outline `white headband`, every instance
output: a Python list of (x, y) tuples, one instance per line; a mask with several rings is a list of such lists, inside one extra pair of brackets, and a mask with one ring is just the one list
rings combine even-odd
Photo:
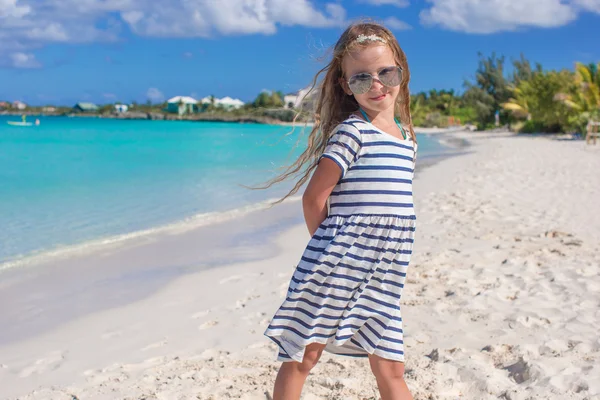
[(367, 36), (363, 34), (359, 34), (355, 40), (355, 41), (359, 43), (362, 43), (366, 41), (378, 41), (383, 43), (387, 43), (388, 42), (384, 39), (374, 34)]

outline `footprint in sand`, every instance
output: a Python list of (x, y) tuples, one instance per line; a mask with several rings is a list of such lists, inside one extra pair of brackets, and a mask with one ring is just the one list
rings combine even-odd
[(248, 346), (248, 349), (254, 349), (265, 348), (272, 349), (277, 348), (271, 345), (273, 344), (272, 342), (264, 341), (259, 341), (261, 342), (256, 342)]
[(221, 280), (220, 282), (219, 280), (219, 284), (224, 284), (234, 282), (236, 282), (244, 278), (248, 278), (253, 277), (259, 275), (257, 274), (242, 274), (238, 275), (234, 275)]
[(19, 377), (23, 378), (28, 377), (34, 374), (39, 374), (51, 370), (55, 370), (59, 368), (62, 364), (66, 356), (66, 352), (56, 351), (49, 353), (46, 357), (36, 360), (33, 364), (26, 367), (19, 373)]
[(122, 336), (123, 333), (124, 332), (116, 330), (118, 331), (109, 331), (101, 335), (101, 337), (103, 340), (107, 340), (115, 337), (119, 337)]
[(141, 351), (145, 351), (156, 348), (164, 346), (169, 342), (166, 339), (155, 343), (153, 343), (142, 348)]
[(208, 329), (217, 325), (218, 325), (219, 322), (216, 320), (210, 320), (212, 321), (208, 321), (199, 326), (198, 330), (203, 330)]
[(252, 300), (259, 298), (260, 298), (260, 295), (252, 295), (243, 299), (236, 301), (235, 307), (233, 308), (238, 309), (245, 308), (247, 303)]
[(198, 319), (203, 317), (209, 314), (210, 310), (205, 310), (196, 313), (192, 315), (191, 316), (192, 319)]
[(253, 321), (261, 318), (267, 315), (266, 314), (265, 312), (256, 312), (254, 313), (250, 313), (246, 315), (241, 318), (243, 320), (252, 322)]

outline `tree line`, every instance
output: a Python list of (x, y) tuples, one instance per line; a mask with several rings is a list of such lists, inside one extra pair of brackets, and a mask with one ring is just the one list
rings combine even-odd
[[(538, 63), (533, 65), (523, 55), (509, 64), (504, 56), (498, 56), (494, 53), (487, 57), (479, 53), (478, 65), (473, 78), (464, 82), (464, 91), (458, 93), (453, 90), (433, 90), (411, 94), (411, 111), (414, 125), (424, 127), (474, 124), (481, 130), (493, 128), (498, 125), (510, 127), (513, 131), (530, 132), (576, 132), (584, 134), (589, 120), (600, 121), (600, 63), (575, 63), (574, 69), (546, 70)], [(199, 104), (199, 110), (213, 114), (265, 116), (284, 121), (293, 121), (297, 112), (301, 111), (300, 120), (310, 120), (317, 90), (306, 100), (302, 110), (292, 110), (293, 104), (284, 104), (284, 94), (280, 91), (270, 91), (262, 90), (255, 99), (239, 109), (227, 110), (216, 104), (213, 95), (209, 104)], [(155, 104), (149, 100), (145, 103), (138, 104), (134, 100), (130, 104), (130, 111), (161, 113), (166, 111), (167, 104), (163, 102)], [(97, 111), (101, 114), (114, 112), (114, 104), (105, 104)], [(69, 113), (69, 107), (59, 107), (55, 113)], [(32, 107), (27, 110), (43, 109), (41, 107)]]
[(450, 123), (473, 123), (480, 129), (488, 129), (496, 126), (496, 113), (500, 125), (509, 127), (513, 130), (524, 132), (577, 132), (585, 134), (585, 128), (589, 120), (600, 120), (600, 63), (585, 64), (577, 62), (573, 70), (545, 70), (539, 62), (534, 66), (522, 55), (518, 60), (512, 60), (512, 67), (509, 74), (505, 57), (494, 54), (486, 57), (480, 53), (478, 64), (474, 78), (464, 83), (465, 91), (460, 95), (451, 90), (431, 91), (418, 93), (411, 96), (411, 108), (414, 124), (418, 126), (446, 126)]

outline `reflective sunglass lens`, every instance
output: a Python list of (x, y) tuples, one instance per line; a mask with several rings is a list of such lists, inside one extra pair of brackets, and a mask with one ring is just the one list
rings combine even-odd
[(356, 94), (362, 94), (366, 93), (370, 90), (373, 80), (372, 76), (368, 74), (361, 74), (351, 77), (349, 82), (349, 86), (351, 91)]
[(397, 86), (400, 84), (402, 71), (398, 66), (394, 68), (388, 68), (380, 72), (379, 77), (379, 81), (386, 86), (391, 87)]

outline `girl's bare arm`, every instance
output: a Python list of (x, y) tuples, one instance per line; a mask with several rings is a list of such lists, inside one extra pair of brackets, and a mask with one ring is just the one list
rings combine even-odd
[(305, 191), (302, 197), (302, 201), (305, 221), (310, 235), (313, 236), (320, 224), (324, 221), (327, 216), (327, 200), (340, 178), (341, 174), (341, 169), (335, 162), (327, 158), (322, 158), (309, 182)]

